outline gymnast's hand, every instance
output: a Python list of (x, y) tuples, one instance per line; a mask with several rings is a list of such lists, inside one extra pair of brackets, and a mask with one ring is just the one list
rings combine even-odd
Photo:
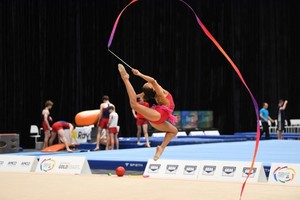
[(132, 73), (137, 76), (140, 76), (141, 73), (136, 69), (132, 69)]

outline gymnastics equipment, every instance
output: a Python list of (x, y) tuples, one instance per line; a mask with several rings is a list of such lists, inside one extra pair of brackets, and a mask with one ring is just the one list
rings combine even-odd
[(109, 49), (108, 50), (108, 51), (121, 61), (127, 66), (131, 69), (134, 69), (129, 65), (123, 60), (114, 53)]
[(96, 124), (99, 116), (99, 109), (94, 109), (96, 110), (88, 110), (77, 113), (75, 117), (75, 122), (77, 126), (87, 126), (91, 125)]
[(205, 135), (203, 131), (191, 131), (189, 134), (189, 136), (201, 136)]
[(176, 137), (181, 136), (187, 136), (187, 133), (184, 131), (179, 131), (176, 136)]
[(122, 177), (125, 173), (126, 171), (124, 167), (120, 166), (116, 168), (116, 172), (117, 176)]
[(218, 130), (204, 130), (204, 135), (215, 135), (219, 136), (220, 134)]
[[(62, 150), (66, 148), (65, 144), (61, 143), (59, 144), (57, 144), (46, 147), (47, 148), (42, 149), (42, 152), (56, 152)], [(78, 146), (78, 144), (69, 144), (69, 147), (76, 146)]]
[(11, 133), (7, 133), (3, 134), (0, 134), (0, 153), (13, 153), (18, 152), (19, 148), (19, 134)]

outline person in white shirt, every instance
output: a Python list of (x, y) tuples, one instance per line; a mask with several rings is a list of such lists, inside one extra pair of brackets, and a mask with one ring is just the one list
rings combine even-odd
[(116, 145), (116, 149), (119, 149), (118, 132), (119, 132), (118, 121), (119, 117), (117, 113), (115, 111), (115, 107), (110, 105), (108, 109), (110, 113), (109, 116), (108, 126), (110, 141), (110, 143), (106, 145), (109, 145), (108, 149), (113, 150), (115, 145)]

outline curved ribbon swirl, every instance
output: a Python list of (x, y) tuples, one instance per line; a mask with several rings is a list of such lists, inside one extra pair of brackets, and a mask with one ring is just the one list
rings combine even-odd
[[(245, 186), (250, 175), (253, 169), (259, 145), (260, 135), (259, 114), (258, 105), (256, 100), (253, 94), (252, 93), (238, 68), (228, 55), (216, 40), (207, 29), (201, 21), (191, 6), (184, 1), (182, 0), (178, 0), (180, 1), (186, 5), (194, 14), (199, 25), (206, 35), (215, 45), (228, 61), (231, 65), (237, 74), (243, 84), (247, 90), (250, 96), (255, 110), (257, 122), (256, 129), (256, 141), (251, 166), (248, 174), (242, 186), (240, 194), (240, 198), (241, 200), (242, 196)], [(114, 35), (115, 32), (120, 18), (122, 14), (125, 10), (128, 7), (132, 4), (138, 1), (139, 0), (132, 0), (120, 13), (117, 18), (114, 24), (108, 43), (108, 48), (111, 46)]]

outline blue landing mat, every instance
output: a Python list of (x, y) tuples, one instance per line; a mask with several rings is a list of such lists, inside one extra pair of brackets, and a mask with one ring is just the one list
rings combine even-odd
[[(243, 137), (244, 137), (250, 140), (255, 140), (256, 136), (256, 132), (238, 132), (234, 134), (234, 136)], [(282, 133), (283, 138), (286, 139), (300, 139), (300, 133)], [(276, 133), (270, 133), (270, 139), (276, 139), (278, 138)], [(261, 138), (261, 139), (265, 139), (265, 134), (263, 134)]]
[[(246, 141), (247, 139), (246, 137), (240, 136), (236, 136), (230, 135), (232, 136), (180, 136), (173, 138), (171, 142), (170, 141), (169, 146), (182, 145), (195, 144), (214, 143), (225, 142), (229, 142)], [(119, 148), (122, 149), (137, 148), (141, 148), (145, 147), (145, 139), (141, 137), (141, 144), (137, 145), (137, 138), (135, 137), (126, 138), (120, 137), (119, 140)], [(157, 146), (161, 144), (164, 138), (162, 137), (149, 137), (149, 141), (152, 147), (153, 146)], [(79, 145), (79, 149), (84, 149), (91, 150), (95, 148), (95, 144), (85, 143)]]
[[(213, 160), (236, 161), (240, 161), (251, 162), (255, 145), (255, 141), (245, 141), (243, 142), (211, 143), (203, 144), (168, 146), (160, 159), (177, 160)], [(148, 159), (152, 158), (155, 152), (155, 147), (143, 148), (125, 149), (109, 151), (95, 151), (71, 153), (64, 152), (54, 153), (53, 156), (82, 156), (86, 157), (91, 169), (106, 169), (113, 170), (118, 166), (124, 166), (127, 170), (144, 171), (147, 163)], [(267, 174), (272, 163), (300, 163), (300, 158), (299, 154), (300, 150), (300, 140), (264, 140), (260, 142), (259, 149), (256, 160), (258, 162), (262, 162)], [(41, 152), (20, 152), (15, 155), (30, 155), (39, 157), (46, 154)]]

